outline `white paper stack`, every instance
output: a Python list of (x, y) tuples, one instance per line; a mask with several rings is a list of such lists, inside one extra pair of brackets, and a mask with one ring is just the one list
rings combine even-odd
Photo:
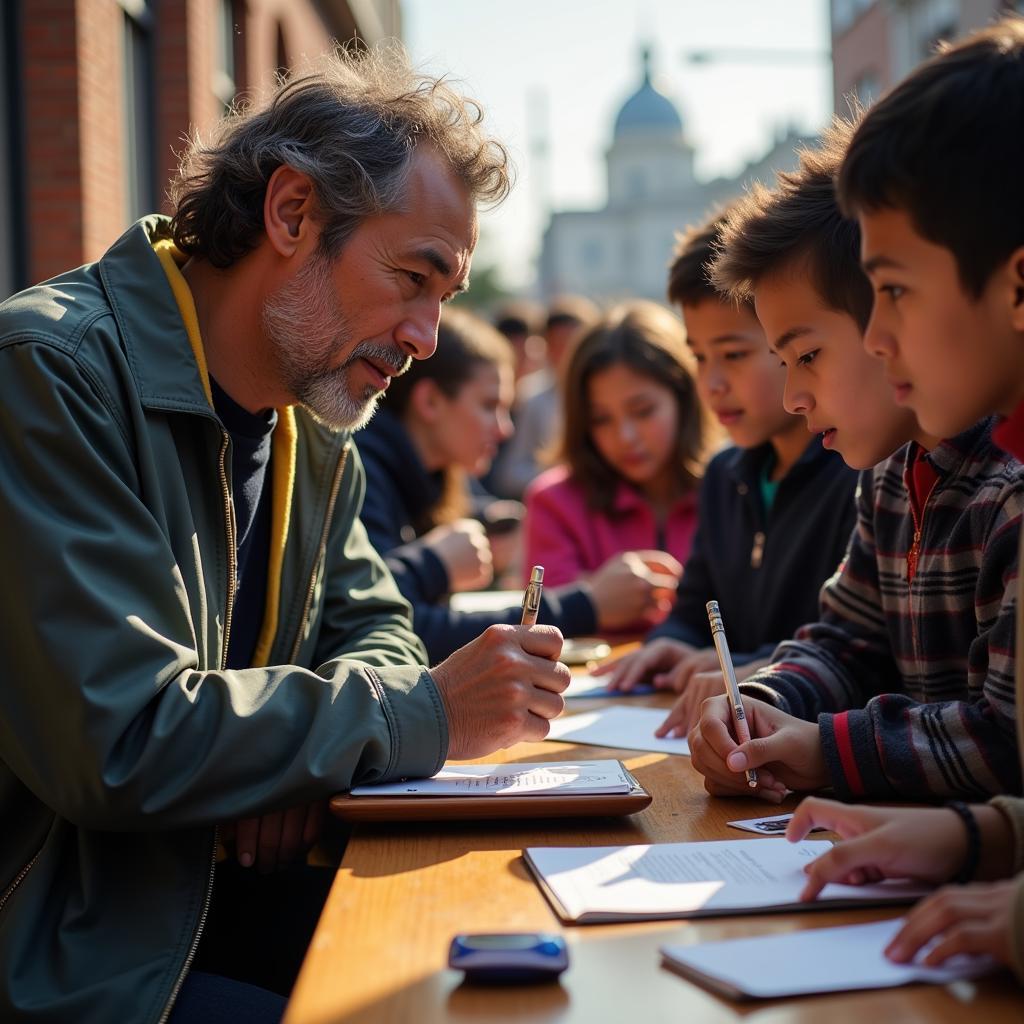
[(665, 966), (702, 985), (734, 999), (769, 998), (898, 986), (918, 982), (943, 983), (977, 977), (994, 969), (994, 964), (989, 957), (957, 956), (940, 967), (925, 967), (919, 963), (897, 964), (887, 959), (882, 952), (904, 922), (901, 918), (868, 924), (807, 930), (689, 946), (670, 945), (662, 948)]

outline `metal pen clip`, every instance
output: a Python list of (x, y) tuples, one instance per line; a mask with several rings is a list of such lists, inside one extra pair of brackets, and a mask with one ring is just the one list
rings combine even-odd
[(522, 606), (521, 623), (525, 625), (535, 625), (539, 613), (543, 588), (544, 570), (542, 566), (533, 566), (530, 579), (525, 591)]

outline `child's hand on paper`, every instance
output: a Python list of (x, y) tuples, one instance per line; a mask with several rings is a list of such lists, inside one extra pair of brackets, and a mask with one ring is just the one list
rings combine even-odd
[(817, 858), (805, 870), (809, 879), (800, 899), (813, 900), (829, 882), (858, 885), (894, 878), (940, 883), (952, 878), (960, 869), (967, 852), (966, 830), (958, 815), (948, 808), (898, 808), (843, 804), (835, 801), (809, 797), (801, 803), (787, 829), (786, 838), (793, 843), (805, 838), (815, 826), (836, 832), (844, 840)]
[(987, 954), (1006, 966), (1013, 966), (1013, 911), (1017, 902), (1016, 892), (1022, 881), (1018, 878), (994, 883), (978, 883), (960, 886), (947, 886), (923, 900), (912, 909), (905, 924), (886, 949), (886, 956), (898, 963), (911, 962), (922, 948), (933, 940), (938, 940), (921, 962), (928, 966), (938, 966), (957, 954)]
[[(716, 652), (711, 648), (708, 652), (713, 663), (710, 670), (697, 672), (689, 676), (684, 683), (685, 688), (673, 685), (673, 689), (682, 690), (681, 695), (665, 720), (655, 733), (657, 737), (681, 738), (686, 736), (691, 726), (697, 719), (704, 700), (722, 694), (726, 688), (718, 663)], [(758, 660), (735, 669), (737, 680), (741, 681), (766, 664), (767, 660)], [(675, 680), (675, 672), (670, 677)]]
[(693, 766), (705, 776), (705, 788), (712, 796), (751, 795), (744, 773), (747, 768), (757, 768), (758, 786), (754, 793), (775, 803), (781, 802), (787, 790), (813, 790), (827, 785), (829, 781), (817, 725), (796, 718), (762, 701), (748, 698), (742, 700), (752, 740), (738, 745), (733, 735), (732, 709), (726, 696), (722, 694), (704, 700), (698, 720), (688, 736)]
[[(699, 677), (709, 672), (714, 673), (718, 681), (717, 689), (709, 690), (706, 679), (700, 690), (703, 694), (703, 698), (724, 691), (724, 684), (720, 672), (717, 651), (713, 648), (693, 649), (679, 661), (670, 671), (656, 675), (653, 680), (656, 688), (670, 690), (684, 695)], [(692, 705), (695, 711), (700, 707), (700, 700)]]
[(690, 727), (697, 718), (704, 701), (712, 697), (722, 695), (724, 690), (724, 681), (720, 670), (700, 672), (692, 676), (667, 717), (655, 732), (656, 737), (685, 738)]
[(663, 636), (645, 644), (641, 647), (620, 657), (603, 663), (592, 671), (594, 676), (608, 676), (607, 689), (628, 692), (638, 685), (650, 679), (658, 687), (658, 678), (665, 680), (676, 666), (690, 655), (696, 653), (697, 649), (685, 643)]

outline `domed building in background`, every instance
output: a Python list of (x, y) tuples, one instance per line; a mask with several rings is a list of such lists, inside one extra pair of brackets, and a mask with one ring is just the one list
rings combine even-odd
[(554, 212), (544, 236), (539, 271), (541, 294), (546, 297), (568, 292), (586, 295), (602, 302), (621, 298), (642, 297), (664, 301), (668, 265), (677, 231), (704, 218), (711, 204), (733, 198), (750, 179), (770, 180), (774, 170), (795, 166), (794, 147), (816, 141), (791, 130), (782, 135), (767, 154), (735, 177), (699, 182), (694, 175), (695, 149), (686, 137), (684, 121), (676, 104), (652, 83), (650, 49), (642, 50), (642, 81), (638, 90), (626, 100), (616, 116), (611, 144), (606, 152), (607, 202), (602, 210)]

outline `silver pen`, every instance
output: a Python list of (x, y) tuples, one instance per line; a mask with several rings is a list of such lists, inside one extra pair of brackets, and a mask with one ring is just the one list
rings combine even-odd
[[(750, 735), (740, 693), (718, 603), (712, 599), (706, 605), (712, 635), (733, 715), (734, 729), (738, 743), (750, 742)], [(759, 780), (755, 769), (746, 769), (745, 776), (749, 787), (756, 788)]]
[(538, 565), (532, 568), (530, 579), (525, 591), (522, 606), (521, 624), (531, 626), (536, 625), (540, 607), (543, 586), (544, 568)]

